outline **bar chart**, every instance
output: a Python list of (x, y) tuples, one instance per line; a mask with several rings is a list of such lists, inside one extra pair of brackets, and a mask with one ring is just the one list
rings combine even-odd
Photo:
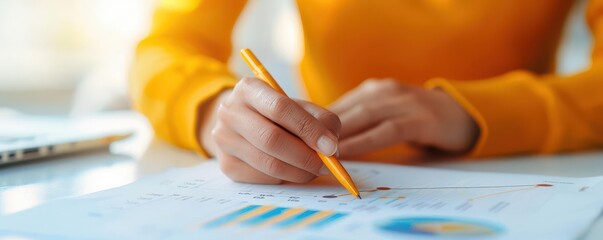
[(312, 229), (320, 229), (329, 225), (339, 220), (347, 215), (346, 213), (324, 210), (316, 210), (301, 208), (294, 208), (280, 207), (272, 205), (249, 205), (217, 218), (205, 224), (205, 228), (243, 227), (267, 228), (287, 230)]

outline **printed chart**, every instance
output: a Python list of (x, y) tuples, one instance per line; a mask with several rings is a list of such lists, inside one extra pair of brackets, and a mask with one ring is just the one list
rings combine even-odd
[[(503, 194), (522, 191), (532, 190), (532, 189), (548, 187), (553, 187), (553, 184), (549, 184), (541, 183), (542, 184), (528, 185), (509, 185), (487, 186), (453, 186), (431, 187), (377, 187), (373, 189), (363, 190), (358, 190), (363, 196), (372, 195), (371, 193), (379, 192), (402, 190), (438, 190), (461, 189), (509, 189), (507, 190), (503, 190), (499, 192), (491, 193), (485, 195), (477, 196), (467, 199), (469, 201), (474, 201), (480, 199), (497, 196)], [(377, 198), (384, 199), (405, 199), (407, 196), (397, 195), (393, 195), (382, 195)], [(321, 196), (324, 198), (337, 198), (347, 196), (351, 196), (350, 192), (345, 194), (331, 195), (327, 195)]]
[(453, 237), (487, 237), (496, 235), (504, 232), (504, 228), (502, 226), (488, 222), (446, 217), (413, 217), (409, 218), (399, 218), (391, 219), (378, 224), (381, 230), (393, 233), (398, 234), (426, 236)]
[[(257, 185), (236, 183), (223, 176), (214, 161), (194, 168), (175, 170), (138, 181), (126, 186), (82, 197), (62, 200), (0, 219), (0, 233), (34, 234), (37, 239), (41, 236), (52, 238), (137, 239), (345, 239), (408, 239), (429, 237), (440, 239), (454, 237), (465, 239), (512, 239), (520, 237), (524, 239), (565, 239), (578, 237), (597, 216), (603, 206), (603, 177), (573, 178), (451, 171), (389, 165), (350, 163), (345, 165), (361, 191), (362, 199), (353, 197), (331, 177), (322, 177), (308, 184)], [(53, 216), (62, 216), (62, 221), (53, 221)], [(569, 226), (566, 219), (572, 220)]]
[(217, 218), (203, 226), (209, 228), (227, 227), (234, 225), (259, 228), (263, 227), (267, 227), (290, 230), (306, 228), (313, 229), (320, 229), (334, 222), (348, 214), (332, 211), (313, 210), (301, 208), (290, 208), (265, 205), (251, 205), (233, 212), (227, 215)]

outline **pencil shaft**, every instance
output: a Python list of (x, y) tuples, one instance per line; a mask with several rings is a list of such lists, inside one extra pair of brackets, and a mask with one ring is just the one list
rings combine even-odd
[[(335, 157), (331, 156), (326, 156), (318, 152), (316, 152), (325, 165), (340, 183), (352, 194), (357, 197), (361, 199), (359, 192), (356, 187), (349, 174), (341, 164)], [(286, 96), (286, 94), (276, 81), (268, 71), (251, 50), (246, 48), (239, 51), (244, 60), (257, 77), (262, 80), (268, 84), (277, 91), (281, 93)]]

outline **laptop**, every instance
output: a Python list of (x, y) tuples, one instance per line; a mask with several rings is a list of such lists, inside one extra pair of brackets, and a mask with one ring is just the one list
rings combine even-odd
[(0, 117), (0, 166), (19, 162), (35, 160), (54, 156), (86, 151), (108, 148), (111, 143), (130, 137), (133, 133), (132, 130), (96, 123), (87, 119), (56, 118), (18, 115), (20, 116)]

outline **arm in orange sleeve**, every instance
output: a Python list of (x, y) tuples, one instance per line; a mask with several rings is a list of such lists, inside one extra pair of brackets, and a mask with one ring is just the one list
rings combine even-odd
[(587, 15), (588, 22), (594, 37), (595, 47), (593, 52), (591, 66), (586, 70), (578, 74), (566, 77), (551, 75), (539, 76), (523, 71), (512, 72), (495, 78), (471, 82), (461, 82), (442, 79), (432, 79), (425, 84), (429, 88), (441, 88), (452, 96), (473, 116), (480, 128), (481, 134), (470, 154), (473, 157), (509, 154), (532, 153), (547, 153), (603, 147), (603, 0), (594, 0), (589, 3)]
[(157, 135), (161, 138), (178, 146), (194, 150), (206, 156), (206, 151), (202, 148), (197, 135), (198, 107), (209, 101), (224, 89), (233, 87), (237, 80), (227, 67), (227, 61), (231, 52), (231, 36), (233, 27), (246, 2), (242, 0), (161, 0), (154, 16), (150, 34), (139, 43), (130, 76), (129, 89), (135, 109), (143, 113), (150, 121)]

